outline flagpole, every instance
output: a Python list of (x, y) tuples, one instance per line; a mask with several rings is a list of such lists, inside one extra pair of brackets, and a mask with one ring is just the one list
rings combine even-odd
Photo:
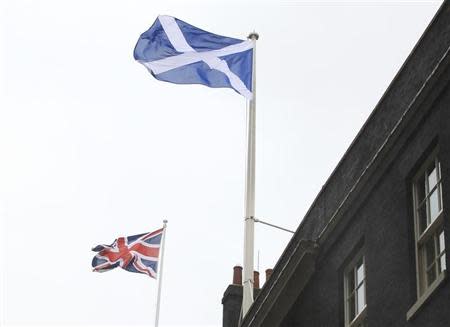
[(246, 173), (245, 198), (244, 255), (243, 263), (244, 267), (242, 313), (244, 318), (253, 302), (253, 291), (254, 251), (254, 234), (255, 200), (255, 140), (256, 118), (256, 41), (259, 37), (257, 33), (253, 32), (248, 37), (253, 43), (252, 78), (252, 91), (253, 97), (247, 104), (247, 152)]
[(161, 248), (160, 259), (158, 265), (157, 275), (158, 281), (157, 303), (156, 305), (155, 326), (156, 327), (158, 327), (159, 321), (160, 301), (161, 293), (162, 281), (163, 265), (164, 255), (165, 243), (167, 224), (168, 220), (163, 220), (163, 231), (161, 244)]

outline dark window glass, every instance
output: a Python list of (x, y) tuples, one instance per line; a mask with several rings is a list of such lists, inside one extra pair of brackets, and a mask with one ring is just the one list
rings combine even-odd
[(428, 224), (427, 221), (427, 209), (426, 202), (424, 202), (418, 210), (419, 235), (420, 234), (422, 234), (425, 230)]
[(349, 321), (352, 321), (355, 317), (356, 316), (355, 309), (355, 297), (353, 294), (349, 299), (348, 303), (349, 315)]

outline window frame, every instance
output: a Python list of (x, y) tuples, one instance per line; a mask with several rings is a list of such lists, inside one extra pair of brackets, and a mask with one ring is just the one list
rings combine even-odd
[[(438, 262), (443, 255), (445, 258), (445, 249), (440, 249), (439, 253), (436, 252), (438, 249), (437, 243), (441, 234), (444, 233), (444, 244), (445, 242), (445, 234), (443, 230), (444, 225), (443, 222), (444, 211), (442, 195), (442, 184), (441, 163), (438, 157), (438, 149), (434, 149), (428, 157), (420, 167), (414, 177), (412, 182), (413, 194), (414, 228), (415, 256), (416, 260), (416, 275), (417, 297), (419, 299), (428, 294), (427, 290), (431, 288), (436, 280), (440, 280), (440, 276), (446, 272), (447, 268), (439, 269)], [(433, 263), (427, 265), (426, 258), (426, 251), (427, 243), (431, 241), (434, 243), (434, 252)], [(437, 198), (438, 211), (434, 219), (431, 215), (430, 200), (431, 196), (436, 190)], [(431, 166), (436, 170), (436, 183), (430, 190), (429, 185), (428, 172)], [(425, 205), (427, 226), (421, 231), (421, 225), (419, 210)], [(427, 274), (428, 268), (434, 266), (434, 280), (430, 282), (427, 279)], [(419, 200), (419, 189), (424, 187), (424, 198)], [(426, 185), (420, 185), (422, 181)]]
[[(367, 273), (366, 260), (362, 248), (354, 257), (344, 270), (344, 277), (343, 275), (344, 283), (344, 315), (345, 327), (354, 327), (359, 326), (363, 323), (366, 316), (367, 308)], [(353, 281), (354, 289), (351, 293), (355, 296), (355, 317), (350, 321), (350, 313), (349, 300), (351, 296), (349, 289), (349, 275), (352, 271), (352, 276), (356, 279), (357, 273), (358, 264), (362, 259), (363, 273), (363, 278), (362, 282), (358, 284), (356, 280)], [(364, 287), (364, 307), (356, 314), (358, 303), (357, 296), (357, 292), (360, 287)]]

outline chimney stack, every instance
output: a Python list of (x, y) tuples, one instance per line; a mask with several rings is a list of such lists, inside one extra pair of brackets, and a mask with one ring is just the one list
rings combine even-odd
[(258, 289), (260, 288), (259, 277), (259, 273), (258, 271), (254, 271), (254, 289)]
[[(237, 264), (233, 269), (233, 275), (232, 284), (228, 285), (227, 289), (225, 291), (222, 299), (223, 309), (223, 327), (238, 327), (241, 310), (242, 302), (243, 291), (242, 282), (242, 272), (243, 268)], [(254, 299), (259, 295), (260, 289), (259, 272), (254, 270)], [(266, 275), (267, 277), (267, 270)]]
[(266, 274), (266, 278), (265, 282), (267, 282), (271, 276), (273, 272), (273, 269), (266, 269), (265, 274)]
[(241, 310), (243, 291), (242, 282), (242, 266), (236, 265), (233, 269), (233, 275), (232, 284), (228, 285), (227, 289), (225, 291), (222, 299), (223, 309), (223, 327), (238, 327), (239, 323), (239, 319)]
[(236, 265), (233, 269), (233, 285), (242, 285), (242, 271), (244, 269), (240, 266)]

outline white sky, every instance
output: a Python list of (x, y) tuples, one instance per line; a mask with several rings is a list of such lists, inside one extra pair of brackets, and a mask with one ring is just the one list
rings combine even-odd
[[(297, 227), (313, 200), (421, 35), (442, 1), (348, 2), (254, 1), (214, 1), (13, 0), (2, 2), (0, 137), (0, 213), (1, 243), (0, 325), (70, 325), (153, 325), (157, 283), (146, 276), (128, 273), (120, 269), (103, 274), (91, 273), (92, 245), (112, 242), (116, 237), (151, 231), (161, 227), (163, 218), (169, 219), (160, 326), (222, 326), (221, 298), (232, 277), (232, 266), (242, 262), (245, 141), (245, 99), (231, 90), (169, 84), (157, 81), (131, 55), (140, 34), (152, 24), (158, 14), (168, 14), (215, 33), (240, 38), (255, 30), (260, 34), (257, 57), (257, 146), (256, 213), (259, 218), (292, 229)], [(256, 251), (260, 250), (260, 271), (273, 267), (290, 238), (290, 234), (259, 225), (256, 229)]]

